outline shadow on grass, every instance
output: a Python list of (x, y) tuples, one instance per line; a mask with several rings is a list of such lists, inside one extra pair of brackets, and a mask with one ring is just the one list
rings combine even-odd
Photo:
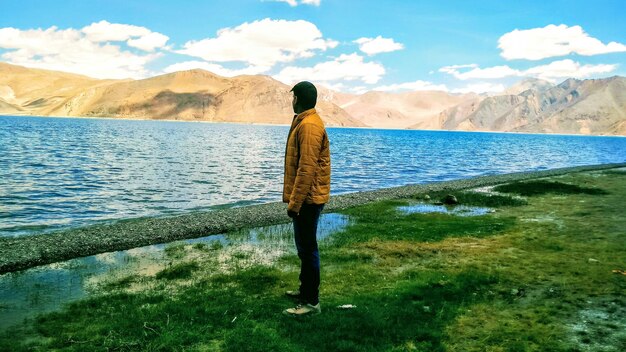
[(322, 315), (304, 319), (288, 320), (280, 320), (279, 328), (300, 350), (339, 351), (379, 351), (396, 350), (443, 351), (444, 327), (458, 315), (463, 306), (485, 299), (483, 293), (499, 281), (497, 277), (474, 271), (467, 271), (451, 277), (444, 276), (440, 273), (418, 273), (419, 277), (398, 283), (393, 290), (363, 293), (349, 298), (358, 308), (350, 310), (342, 310), (329, 307)]
[(498, 192), (518, 194), (524, 196), (536, 196), (550, 193), (557, 194), (578, 194), (601, 195), (610, 194), (606, 191), (598, 188), (581, 187), (581, 186), (552, 181), (541, 181), (516, 182), (497, 186), (493, 189)]
[(626, 176), (626, 170), (610, 170), (609, 171), (605, 171), (602, 173), (606, 175), (621, 176)]

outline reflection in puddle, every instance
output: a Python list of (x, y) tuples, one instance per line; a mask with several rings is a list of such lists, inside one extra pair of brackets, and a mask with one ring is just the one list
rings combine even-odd
[[(317, 237), (319, 241), (323, 241), (325, 239), (331, 234), (339, 231), (346, 227), (349, 223), (349, 219), (346, 215), (331, 213), (329, 214), (322, 214), (319, 221)], [(256, 242), (276, 239), (277, 235), (280, 236), (285, 234), (289, 234), (289, 240), (293, 241), (292, 235), (293, 231), (293, 226), (291, 222), (286, 224), (282, 224), (257, 228), (249, 230), (250, 237), (249, 242)]]
[(420, 213), (442, 213), (461, 216), (478, 216), (483, 215), (494, 212), (494, 210), (490, 208), (459, 205), (452, 206), (428, 204), (424, 203), (421, 203), (408, 206), (401, 206), (396, 209), (407, 214)]
[[(181, 241), (170, 244), (162, 244), (143, 247), (122, 251), (105, 253), (34, 268), (19, 272), (0, 275), (0, 330), (19, 323), (28, 318), (58, 309), (64, 304), (98, 292), (99, 285), (132, 275), (151, 276), (171, 265), (174, 260), (183, 258), (192, 260), (194, 256), (214, 256), (221, 270), (237, 270), (253, 265), (273, 263), (277, 258), (286, 253), (295, 252), (293, 240), (293, 225), (289, 223), (237, 231), (231, 233)], [(322, 243), (330, 234), (340, 231), (348, 225), (351, 220), (345, 215), (331, 213), (321, 215), (318, 230), (318, 238)], [(211, 253), (204, 250), (189, 250), (193, 248), (216, 250)], [(232, 268), (233, 258), (246, 260), (236, 260), (237, 267)]]

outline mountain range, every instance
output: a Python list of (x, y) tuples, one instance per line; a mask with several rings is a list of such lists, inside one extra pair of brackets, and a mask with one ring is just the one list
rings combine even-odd
[[(346, 94), (319, 86), (317, 109), (327, 125), (336, 126), (414, 129), (590, 134), (597, 135), (626, 135), (626, 77), (615, 76), (610, 78), (581, 80), (569, 79), (557, 85), (537, 79), (524, 79), (498, 95), (452, 94), (441, 91), (420, 91), (397, 93), (372, 91), (362, 94)], [(30, 68), (0, 63), (0, 114), (10, 115), (65, 116), (100, 117), (279, 124), (289, 124), (292, 118), (290, 87), (268, 76), (258, 75), (227, 78), (199, 69), (171, 73), (141, 80), (102, 80), (74, 74)]]

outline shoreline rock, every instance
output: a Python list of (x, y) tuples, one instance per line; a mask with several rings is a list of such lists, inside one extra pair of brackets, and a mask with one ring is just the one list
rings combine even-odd
[[(221, 234), (238, 229), (286, 223), (290, 221), (285, 212), (285, 205), (278, 202), (243, 207), (185, 214), (172, 217), (144, 218), (121, 220), (111, 224), (101, 224), (43, 234), (5, 238), (0, 238), (0, 274), (27, 269), (33, 267), (80, 257), (185, 239)], [(326, 206), (324, 212), (333, 212), (366, 203), (392, 199), (409, 198), (430, 192), (457, 190), (495, 185), (509, 182), (554, 176), (577, 172), (592, 171), (626, 167), (626, 163), (582, 166), (496, 175), (482, 176), (457, 180), (404, 186), (332, 196), (330, 201)]]

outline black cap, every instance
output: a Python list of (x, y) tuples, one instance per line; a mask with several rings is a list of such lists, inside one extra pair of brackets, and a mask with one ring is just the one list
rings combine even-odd
[(307, 110), (315, 107), (317, 98), (317, 89), (311, 82), (303, 81), (296, 84), (291, 90), (298, 99), (298, 104), (303, 110)]

